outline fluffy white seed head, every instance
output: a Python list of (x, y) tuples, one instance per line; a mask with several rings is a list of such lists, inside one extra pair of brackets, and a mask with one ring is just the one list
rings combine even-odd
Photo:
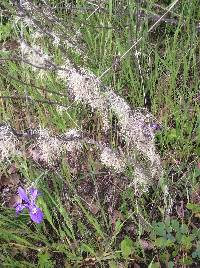
[(113, 168), (115, 171), (120, 172), (124, 171), (126, 165), (123, 158), (116, 154), (114, 151), (107, 147), (104, 147), (102, 151), (100, 156), (100, 160), (105, 166), (109, 168)]
[(0, 127), (0, 161), (8, 160), (9, 159), (13, 156), (18, 155), (19, 153), (18, 148), (17, 150), (18, 141), (16, 137), (13, 133), (9, 126), (7, 125), (3, 125), (1, 126)]
[[(22, 58), (24, 58), (29, 61), (32, 66), (33, 64), (32, 68), (35, 72), (37, 70), (37, 67), (38, 67), (45, 68), (48, 63), (46, 62), (50, 61), (50, 57), (44, 53), (40, 47), (36, 45), (34, 45), (31, 47), (27, 45), (24, 41), (21, 41), (21, 48)], [(38, 66), (36, 67), (34, 66)]]
[(36, 141), (34, 145), (35, 150), (30, 149), (31, 155), (36, 161), (38, 160), (43, 162), (49, 165), (53, 164), (55, 162), (60, 159), (63, 149), (62, 142), (56, 137), (51, 135), (51, 134), (48, 129), (39, 128), (39, 129), (37, 132), (37, 137)]

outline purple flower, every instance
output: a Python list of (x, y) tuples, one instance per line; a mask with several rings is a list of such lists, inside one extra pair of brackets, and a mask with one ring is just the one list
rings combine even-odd
[(157, 124), (155, 123), (153, 123), (149, 126), (155, 131), (161, 130), (161, 127)]
[(29, 196), (31, 197), (28, 197), (25, 191), (22, 187), (19, 187), (18, 189), (18, 193), (23, 202), (21, 203), (17, 203), (15, 209), (16, 209), (16, 213), (17, 215), (25, 208), (27, 208), (29, 211), (30, 217), (34, 222), (38, 223), (38, 224), (42, 222), (43, 218), (43, 214), (40, 208), (36, 206), (35, 202), (37, 197), (39, 194), (38, 190), (33, 188), (32, 187), (29, 191)]

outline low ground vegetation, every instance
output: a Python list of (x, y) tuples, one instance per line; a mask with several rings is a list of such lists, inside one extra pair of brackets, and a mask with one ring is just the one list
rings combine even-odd
[(200, 203), (199, 114), (200, 91), (199, 87), (200, 67), (200, 13), (197, 0), (171, 1), (72, 1), (51, 0), (47, 1), (21, 1), (3, 0), (0, 4), (1, 11), (0, 32), (0, 200), (0, 260), (2, 267), (101, 267), (119, 268), (123, 267), (148, 268), (199, 267), (200, 263)]

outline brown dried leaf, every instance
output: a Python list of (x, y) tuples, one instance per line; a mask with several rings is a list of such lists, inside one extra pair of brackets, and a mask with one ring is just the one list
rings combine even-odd
[(14, 173), (10, 175), (12, 181), (12, 185), (14, 186), (18, 184), (19, 184), (20, 180), (21, 179), (19, 174), (15, 173)]
[(11, 174), (10, 176), (6, 176), (4, 173), (0, 178), (0, 188), (4, 187), (5, 186), (16, 186), (20, 181), (20, 175), (16, 173)]
[(140, 268), (141, 266), (136, 263), (135, 262), (133, 268)]
[(11, 178), (7, 177), (5, 174), (1, 174), (3, 175), (0, 177), (0, 188), (2, 188), (3, 187), (11, 184)]
[(88, 198), (85, 198), (86, 204), (88, 208), (91, 212), (91, 213), (95, 215), (99, 212), (99, 207), (94, 203), (94, 199), (93, 201), (90, 197), (86, 197)]
[(142, 239), (140, 239), (140, 243), (143, 249), (146, 250), (152, 250), (154, 247), (152, 243), (146, 240)]
[(200, 169), (200, 160), (198, 163), (198, 169)]
[(192, 203), (196, 204), (200, 204), (200, 187), (198, 188), (194, 191), (192, 193), (192, 199), (191, 197)]
[(12, 196), (11, 196), (8, 202), (8, 207), (13, 208), (17, 203), (21, 203), (22, 200), (21, 199), (19, 196), (20, 195), (14, 195)]
[(16, 40), (9, 40), (11, 41), (6, 41), (5, 43), (0, 45), (0, 48), (1, 50), (4, 49), (7, 51), (13, 51), (17, 49), (18, 49), (19, 45), (19, 42)]
[(112, 223), (113, 223), (117, 222), (115, 221), (119, 219), (122, 221), (124, 221), (124, 218), (121, 212), (117, 210), (114, 210), (112, 219)]
[(184, 207), (184, 201), (181, 201), (179, 205), (177, 205), (176, 210), (178, 215), (182, 220), (184, 217), (185, 212)]
[(18, 169), (15, 164), (11, 164), (11, 165), (8, 170), (8, 174), (11, 174), (19, 172), (18, 171)]

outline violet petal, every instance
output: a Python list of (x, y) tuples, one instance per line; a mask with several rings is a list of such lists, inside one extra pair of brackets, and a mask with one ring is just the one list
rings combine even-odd
[(33, 221), (39, 224), (40, 223), (42, 222), (43, 218), (43, 214), (40, 208), (35, 206), (29, 206), (30, 216)]
[(23, 201), (27, 202), (25, 203), (30, 203), (29, 199), (26, 194), (25, 190), (21, 187), (19, 187), (18, 190), (19, 195)]
[(39, 194), (37, 189), (33, 188), (31, 188), (29, 192), (30, 192), (30, 199), (31, 203), (34, 203), (36, 198)]
[(153, 125), (152, 123), (150, 127), (154, 130), (160, 130), (161, 129), (159, 125), (155, 123), (153, 123)]
[(26, 206), (22, 204), (17, 204), (15, 208), (17, 216)]

